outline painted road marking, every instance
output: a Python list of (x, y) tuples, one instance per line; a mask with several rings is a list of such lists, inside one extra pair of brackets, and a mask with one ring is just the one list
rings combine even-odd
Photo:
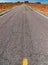
[(23, 60), (23, 65), (28, 65), (28, 60), (29, 59), (25, 58)]
[(48, 16), (45, 15), (40, 12), (38, 12), (38, 11), (33, 9), (29, 6), (28, 6), (30, 9), (42, 16), (47, 19), (48, 19)]
[(23, 11), (24, 14), (27, 12)]

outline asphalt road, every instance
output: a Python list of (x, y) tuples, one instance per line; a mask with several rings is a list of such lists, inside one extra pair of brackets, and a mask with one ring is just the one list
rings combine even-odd
[(9, 12), (1, 16), (0, 17), (0, 65), (22, 65), (23, 58), (27, 57), (26, 58), (28, 59), (28, 63), (30, 63), (27, 65), (48, 65), (48, 19), (45, 18), (34, 11), (30, 9), (30, 8), (25, 5), (20, 5), (22, 6), (19, 6), (13, 9)]

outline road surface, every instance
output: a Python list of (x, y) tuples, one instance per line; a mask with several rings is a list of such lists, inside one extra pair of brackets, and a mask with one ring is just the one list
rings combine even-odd
[(45, 18), (39, 14), (32, 10), (28, 7), (26, 5), (22, 5), (20, 6), (19, 6), (13, 9), (9, 12), (1, 16), (0, 17), (0, 65), (22, 65), (22, 62), (25, 57), (28, 59), (28, 65), (48, 65), (48, 19)]

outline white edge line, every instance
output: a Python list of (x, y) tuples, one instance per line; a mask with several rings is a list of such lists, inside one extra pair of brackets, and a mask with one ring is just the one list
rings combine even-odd
[(17, 7), (18, 6), (14, 7), (8, 10), (1, 13), (0, 12), (0, 16), (1, 16), (7, 13)]
[(48, 19), (48, 17), (41, 13), (33, 9), (29, 6), (27, 6), (35, 12), (39, 14), (45, 18)]

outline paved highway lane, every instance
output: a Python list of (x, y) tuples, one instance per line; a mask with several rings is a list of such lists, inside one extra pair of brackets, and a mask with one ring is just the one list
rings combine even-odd
[(0, 16), (0, 65), (22, 65), (23, 58), (26, 57), (28, 60), (29, 65), (48, 65), (48, 19), (47, 19), (35, 12), (25, 5), (20, 5), (22, 6), (17, 6), (19, 7), (15, 8), (9, 12), (5, 14), (2, 16)]

